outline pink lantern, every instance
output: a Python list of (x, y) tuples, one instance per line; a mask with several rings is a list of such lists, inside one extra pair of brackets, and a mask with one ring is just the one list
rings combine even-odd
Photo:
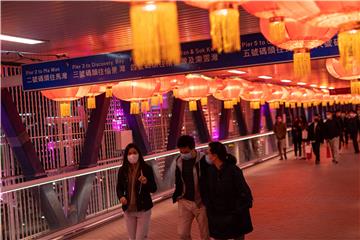
[(202, 98), (207, 97), (209, 89), (208, 82), (204, 78), (194, 75), (188, 75), (184, 80), (183, 84), (181, 86), (178, 90), (178, 97), (181, 99), (189, 102), (189, 110), (192, 111), (196, 111), (197, 109), (197, 105), (196, 101), (201, 99)]

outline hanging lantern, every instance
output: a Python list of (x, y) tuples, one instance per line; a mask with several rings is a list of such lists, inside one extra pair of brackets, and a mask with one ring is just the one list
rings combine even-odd
[(295, 18), (306, 23), (317, 27), (336, 28), (339, 30), (338, 37), (338, 42), (340, 57), (340, 61), (345, 69), (349, 70), (354, 65), (360, 65), (360, 1), (322, 1), (318, 0), (314, 1), (288, 1), (280, 2), (284, 10), (288, 10), (296, 8), (297, 11), (303, 12), (302, 17)]
[(242, 6), (246, 11), (255, 16), (262, 19), (268, 23), (269, 27), (269, 36), (273, 41), (277, 42), (281, 42), (285, 40), (286, 36), (286, 32), (285, 21), (288, 21), (287, 17), (289, 13), (285, 11), (278, 5), (278, 1), (247, 1), (242, 4)]
[(224, 102), (224, 108), (227, 109), (232, 109), (234, 105), (238, 103), (239, 99), (239, 97), (242, 93), (242, 85), (241, 81), (233, 79), (224, 79), (222, 84), (223, 86), (213, 94), (215, 98)]
[(178, 75), (170, 77), (170, 84), (173, 94), (174, 97), (176, 98), (180, 97), (178, 96), (179, 91), (178, 91), (179, 89), (184, 83), (185, 76), (183, 75)]
[(89, 85), (89, 90), (87, 94), (86, 93), (87, 99), (87, 108), (90, 109), (95, 109), (96, 107), (96, 102), (95, 98), (96, 96), (102, 94), (104, 89), (99, 86), (100, 85), (91, 85), (90, 87)]
[(211, 37), (212, 41), (212, 47), (220, 53), (223, 52), (228, 53), (238, 51), (240, 50), (240, 13), (238, 8), (239, 6), (238, 2), (234, 1), (216, 1), (212, 0), (208, 1), (199, 1), (189, 0), (185, 2), (190, 5), (209, 10), (210, 32)]
[(360, 94), (360, 80), (358, 79), (356, 80), (352, 80), (351, 83), (351, 94)]
[(325, 42), (331, 39), (336, 33), (336, 29), (330, 28), (326, 28), (314, 27), (308, 24), (298, 22), (290, 21), (285, 23), (286, 29), (286, 38), (282, 41), (276, 41), (271, 38), (269, 31), (269, 22), (262, 19), (260, 21), (260, 26), (262, 34), (273, 44), (283, 49), (294, 51), (293, 60), (294, 58), (294, 73), (295, 77), (300, 79), (306, 77), (311, 71), (310, 53), (310, 49), (317, 47), (321, 45)]
[(160, 2), (151, 1), (147, 2), (132, 2), (130, 9), (130, 18), (132, 33), (133, 53), (132, 55), (136, 66), (143, 66), (156, 65), (161, 63), (161, 61), (172, 64), (179, 64), (181, 56), (179, 35), (178, 28), (177, 10), (176, 3), (172, 1), (168, 2)]
[(265, 103), (265, 99), (266, 99), (269, 93), (269, 88), (268, 90), (265, 84), (256, 83), (248, 82), (243, 81), (243, 91), (241, 95), (241, 97), (245, 100), (250, 101), (250, 108), (255, 109), (259, 109), (261, 105)]
[(360, 65), (352, 65), (354, 66), (350, 69), (345, 69), (338, 59), (334, 58), (330, 58), (326, 59), (326, 68), (327, 70), (333, 77), (344, 80), (352, 80), (359, 79), (360, 77)]
[(181, 84), (181, 88), (178, 89), (178, 97), (181, 99), (189, 102), (189, 110), (192, 111), (196, 111), (197, 109), (197, 105), (196, 101), (207, 96), (209, 90), (209, 86), (208, 85), (207, 80), (204, 79), (200, 77), (197, 77), (193, 75), (187, 75), (184, 80), (182, 86)]
[(285, 87), (280, 86), (278, 85), (270, 84), (266, 84), (267, 90), (268, 88), (268, 93), (265, 97), (265, 101), (269, 103), (269, 107), (272, 109), (277, 109), (280, 107), (280, 103), (284, 101), (287, 97), (289, 94)]
[(286, 99), (287, 104), (290, 108), (294, 108), (299, 105), (299, 107), (301, 103), (304, 99), (303, 98), (304, 92), (305, 92), (303, 88), (297, 87), (289, 87), (288, 90), (289, 94)]
[(160, 78), (156, 78), (156, 82), (157, 86), (153, 96), (151, 98), (151, 106), (157, 106), (161, 104), (163, 104), (163, 94), (171, 90), (171, 82), (170, 84), (171, 78), (167, 77), (158, 77)]
[[(139, 102), (143, 100), (141, 109), (143, 113), (149, 110), (148, 100), (153, 94), (156, 89), (157, 85), (156, 83), (156, 79), (143, 79), (141, 80), (123, 81), (118, 83), (117, 85), (113, 86), (113, 95), (117, 98), (122, 99), (120, 100), (130, 101), (130, 114), (140, 114), (140, 109)], [(147, 104), (146, 103), (147, 100)]]
[(85, 86), (81, 87), (73, 87), (57, 89), (40, 91), (42, 95), (47, 98), (55, 101), (60, 102), (60, 115), (61, 117), (65, 117), (70, 116), (71, 113), (70, 108), (71, 107), (70, 102), (76, 100), (77, 100), (85, 96), (88, 92), (90, 88), (89, 86)]

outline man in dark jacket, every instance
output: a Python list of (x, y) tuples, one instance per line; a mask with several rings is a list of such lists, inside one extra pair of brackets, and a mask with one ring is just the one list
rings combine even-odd
[(284, 158), (287, 159), (286, 152), (286, 131), (286, 127), (282, 120), (282, 116), (277, 116), (277, 118), (276, 122), (274, 126), (274, 133), (277, 139), (277, 143), (280, 157), (280, 160), (283, 160), (283, 157), (282, 152), (283, 150)]
[(324, 129), (323, 134), (324, 132), (324, 137), (327, 141), (330, 146), (330, 147), (332, 154), (333, 159), (333, 163), (337, 164), (338, 163), (339, 153), (339, 145), (340, 127), (339, 123), (335, 118), (334, 120), (333, 113), (331, 112), (327, 112), (326, 115), (327, 120), (326, 118), (324, 125)]
[(358, 144), (357, 139), (359, 128), (357, 115), (356, 115), (355, 111), (351, 111), (350, 113), (350, 117), (347, 122), (347, 128), (350, 135), (351, 139), (353, 143), (355, 153), (359, 153), (359, 148)]
[(313, 122), (309, 125), (308, 130), (308, 142), (309, 140), (312, 144), (312, 148), (315, 155), (316, 159), (315, 163), (318, 164), (320, 163), (320, 144), (323, 143), (323, 129), (322, 122), (320, 122), (320, 116), (317, 114), (315, 114), (314, 117)]
[(176, 158), (175, 183), (175, 190), (172, 197), (174, 203), (178, 202), (179, 219), (178, 222), (178, 233), (181, 240), (191, 240), (191, 228), (194, 217), (198, 223), (201, 239), (204, 240), (209, 239), (208, 221), (206, 213), (206, 210), (203, 199), (205, 184), (207, 184), (205, 180), (206, 175), (206, 171), (209, 166), (206, 162), (204, 154), (196, 151), (195, 148), (195, 141), (193, 137), (186, 135), (179, 137), (177, 145), (180, 151), (180, 156)]

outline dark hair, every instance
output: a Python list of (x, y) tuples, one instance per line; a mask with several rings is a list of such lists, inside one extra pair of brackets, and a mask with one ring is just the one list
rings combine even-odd
[(209, 145), (209, 149), (210, 153), (215, 154), (217, 155), (220, 160), (224, 163), (236, 164), (237, 161), (235, 157), (227, 152), (225, 145), (219, 142), (210, 142)]
[(178, 148), (182, 148), (189, 147), (191, 150), (195, 148), (195, 140), (192, 136), (186, 135), (182, 135), (184, 136), (180, 136), (178, 140), (177, 145)]
[(141, 166), (144, 162), (145, 163), (143, 156), (139, 148), (136, 144), (132, 143), (131, 143), (127, 145), (124, 152), (123, 161), (123, 165), (124, 169), (128, 169), (128, 168), (130, 164), (128, 160), (128, 154), (130, 149), (133, 148), (137, 150), (135, 151), (137, 151), (139, 155), (139, 159), (138, 160)]

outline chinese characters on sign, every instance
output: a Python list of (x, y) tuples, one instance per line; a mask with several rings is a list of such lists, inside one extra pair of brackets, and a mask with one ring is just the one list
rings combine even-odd
[[(24, 90), (38, 90), (52, 88), (57, 88), (89, 84), (104, 83), (108, 82), (168, 75), (173, 74), (180, 74), (198, 71), (213, 70), (217, 69), (275, 63), (292, 61), (292, 52), (278, 48), (266, 40), (260, 33), (241, 36), (241, 51), (228, 54), (220, 54), (212, 49), (210, 40), (199, 41), (182, 44), (182, 53), (181, 64), (175, 65), (164, 63), (158, 65), (142, 67), (138, 67), (133, 64), (130, 51), (121, 52), (69, 59), (25, 65), (22, 68), (22, 74)], [(317, 48), (310, 51), (313, 58), (320, 58), (338, 55), (337, 38), (336, 37)]]

